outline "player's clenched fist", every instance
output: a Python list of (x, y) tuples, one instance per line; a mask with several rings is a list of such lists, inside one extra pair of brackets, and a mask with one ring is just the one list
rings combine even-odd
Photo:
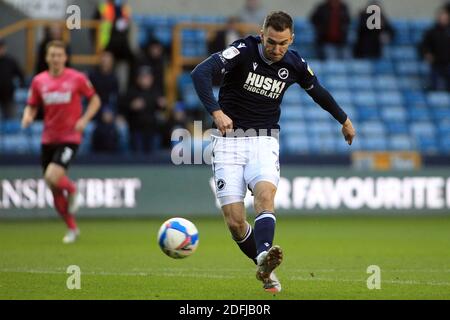
[(354, 138), (356, 134), (355, 130), (349, 118), (347, 118), (347, 119), (344, 123), (342, 128), (342, 132), (345, 138), (349, 145), (351, 145)]
[(229, 131), (233, 129), (233, 121), (221, 110), (217, 110), (219, 111), (214, 111), (212, 114), (213, 118), (218, 130), (223, 134), (221, 135), (225, 135), (227, 131)]

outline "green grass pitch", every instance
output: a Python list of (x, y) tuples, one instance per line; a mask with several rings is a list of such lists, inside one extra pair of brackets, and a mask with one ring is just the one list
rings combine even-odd
[[(164, 255), (157, 246), (156, 236), (159, 226), (166, 219), (104, 220), (80, 219), (81, 239), (74, 245), (63, 245), (61, 241), (65, 228), (60, 220), (0, 221), (0, 299), (203, 299), (259, 299), (263, 300), (308, 299), (450, 299), (450, 217), (278, 217), (275, 240), (284, 250), (285, 258), (277, 272), (284, 290), (275, 296), (263, 291), (261, 285), (255, 278), (255, 266), (243, 255), (232, 240), (219, 214), (216, 218), (190, 218), (199, 228), (200, 242), (197, 252), (187, 259), (175, 260)], [(81, 290), (68, 290), (65, 284), (70, 275), (65, 272), (69, 265), (78, 265), (81, 270)], [(381, 289), (368, 290), (367, 285), (368, 265), (378, 265), (381, 269)]]

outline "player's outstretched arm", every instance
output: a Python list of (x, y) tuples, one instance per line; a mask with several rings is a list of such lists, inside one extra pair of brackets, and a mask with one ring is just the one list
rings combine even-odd
[(23, 116), (21, 122), (21, 127), (24, 129), (30, 126), (30, 125), (34, 120), (37, 114), (38, 110), (36, 107), (33, 107), (29, 105), (27, 105), (24, 110)]
[(90, 100), (86, 111), (82, 117), (78, 120), (75, 126), (75, 130), (81, 132), (83, 132), (85, 128), (91, 119), (93, 118), (100, 108), (101, 104), (101, 100), (97, 94), (93, 95)]

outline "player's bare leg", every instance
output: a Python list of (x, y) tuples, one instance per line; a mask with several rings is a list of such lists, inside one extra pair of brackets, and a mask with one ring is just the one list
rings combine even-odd
[(45, 181), (52, 191), (54, 199), (54, 205), (56, 210), (64, 220), (69, 230), (63, 239), (63, 243), (71, 243), (75, 241), (79, 234), (79, 230), (74, 217), (69, 208), (69, 201), (64, 194), (65, 190), (68, 194), (68, 197), (76, 197), (76, 188), (74, 183), (67, 178), (65, 168), (55, 163), (50, 163), (47, 168), (44, 175)]
[(257, 279), (263, 282), (264, 289), (269, 292), (281, 292), (281, 285), (273, 270), (281, 264), (283, 257), (282, 249), (277, 245), (272, 246), (272, 242), (274, 237), (275, 225), (276, 220), (274, 212), (274, 200), (276, 192), (276, 187), (271, 182), (261, 181), (256, 184), (253, 191), (254, 197), (254, 205), (255, 209), (258, 214), (255, 220), (255, 236), (257, 251), (257, 264), (258, 266), (256, 274)]
[(254, 238), (254, 234), (253, 230), (251, 226), (246, 220), (246, 216), (245, 207), (243, 202), (235, 202), (237, 203), (228, 204), (223, 206), (222, 209), (225, 222), (233, 238), (236, 242), (244, 254), (251, 259), (256, 263), (256, 247)]

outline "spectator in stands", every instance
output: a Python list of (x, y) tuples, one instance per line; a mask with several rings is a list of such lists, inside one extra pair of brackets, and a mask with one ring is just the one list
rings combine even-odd
[(103, 107), (101, 111), (99, 112), (101, 115), (100, 119), (96, 122), (96, 126), (93, 133), (92, 138), (92, 151), (100, 153), (115, 153), (118, 151), (118, 147), (119, 135), (118, 130), (115, 124), (115, 112), (111, 109), (107, 107)]
[(125, 96), (121, 98), (120, 108), (120, 112), (126, 120), (129, 128), (130, 144), (131, 150), (136, 153), (150, 153), (153, 149), (154, 139), (157, 132), (158, 111), (164, 108), (159, 99), (154, 86), (154, 76), (150, 67), (144, 66), (139, 69), (135, 86), (129, 89)]
[(449, 13), (444, 6), (438, 11), (436, 24), (426, 32), (420, 46), (420, 51), (424, 58), (431, 66), (431, 77), (429, 89), (432, 90), (445, 90), (450, 91), (450, 32)]
[[(46, 26), (44, 30), (44, 36), (43, 40), (39, 43), (36, 63), (35, 72), (37, 74), (47, 70), (48, 66), (46, 60), (46, 48), (48, 43), (52, 41), (59, 40), (63, 41), (63, 29), (61, 24), (57, 23), (53, 23), (49, 26)], [(70, 58), (71, 50), (69, 45), (66, 45), (66, 50), (68, 57), (68, 61), (65, 66), (70, 67)]]
[(208, 41), (208, 53), (212, 54), (223, 50), (236, 40), (241, 39), (244, 35), (239, 31), (238, 26), (240, 22), (239, 18), (236, 16), (230, 16), (227, 20), (225, 27), (217, 32), (212, 34), (212, 37)]
[(238, 15), (239, 16), (239, 20), (244, 23), (254, 24), (260, 26), (263, 22), (267, 13), (265, 9), (262, 5), (261, 0), (245, 0), (245, 3), (243, 7), (240, 11)]
[(340, 0), (327, 0), (321, 4), (319, 4), (313, 12), (310, 19), (315, 29), (316, 35), (316, 46), (318, 55), (320, 59), (345, 59), (350, 57), (347, 46), (346, 46), (348, 30), (350, 22), (350, 15), (346, 4)]
[(131, 27), (131, 9), (126, 0), (107, 0), (100, 2), (94, 13), (93, 19), (101, 21), (100, 32), (100, 45), (102, 49), (112, 52), (116, 61), (116, 71), (118, 76), (120, 93), (125, 91), (128, 87), (130, 76), (130, 69), (132, 65), (134, 57), (129, 42), (129, 34)]
[(163, 47), (162, 43), (155, 38), (151, 38), (148, 42), (144, 48), (143, 52), (137, 57), (136, 62), (133, 73), (135, 75), (137, 74), (137, 70), (144, 66), (148, 66), (152, 69), (154, 77), (154, 85), (155, 89), (159, 94), (160, 97), (164, 96), (165, 90), (165, 74), (166, 58), (164, 46)]
[(117, 101), (119, 88), (118, 81), (117, 77), (114, 72), (114, 57), (112, 53), (108, 51), (105, 51), (101, 53), (99, 65), (93, 70), (89, 74), (89, 78), (93, 85), (101, 100), (101, 107), (100, 112), (98, 112), (94, 119), (97, 123), (100, 119), (103, 108), (108, 108), (115, 114), (117, 114)]
[(16, 117), (16, 107), (14, 101), (14, 94), (16, 86), (14, 82), (15, 79), (17, 79), (21, 82), (19, 83), (22, 87), (24, 84), (24, 77), (22, 72), (20, 68), (15, 59), (7, 54), (7, 49), (6, 42), (2, 39), (0, 39), (0, 108), (1, 114), (3, 119), (10, 119)]
[[(381, 29), (368, 29), (367, 23), (372, 14), (367, 12), (366, 7), (359, 13), (359, 21), (357, 29), (357, 38), (353, 50), (354, 58), (362, 58), (377, 59), (381, 57), (383, 53), (383, 46), (391, 41), (394, 36), (394, 30), (384, 14), (384, 10), (381, 10)], [(379, 1), (370, 1), (367, 6), (376, 5), (381, 8)]]
[[(237, 16), (230, 16), (227, 20), (225, 27), (222, 29), (217, 31), (208, 41), (208, 53), (209, 55), (223, 50), (235, 41), (244, 37), (244, 36), (239, 30), (237, 25), (241, 22)], [(222, 75), (216, 75), (213, 79), (213, 86), (220, 86), (222, 79)]]

